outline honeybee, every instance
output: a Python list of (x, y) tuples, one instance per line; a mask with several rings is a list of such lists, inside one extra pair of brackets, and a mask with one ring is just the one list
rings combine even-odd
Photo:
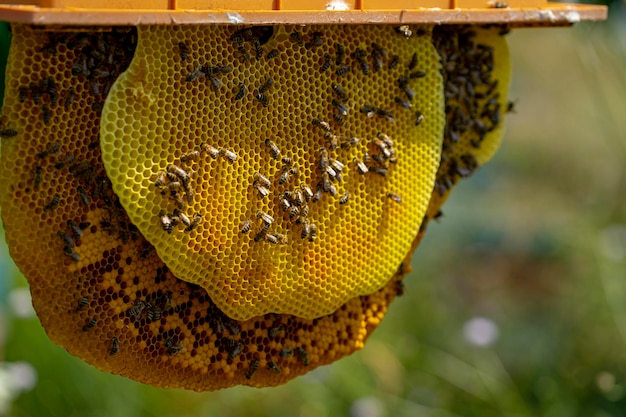
[(316, 202), (320, 200), (322, 196), (323, 192), (323, 188), (322, 187), (318, 185), (318, 187), (312, 198), (311, 202)]
[(252, 224), (250, 220), (249, 219), (245, 219), (240, 230), (241, 230), (241, 233), (248, 233), (251, 229)]
[(345, 89), (339, 85), (336, 84), (332, 86), (333, 93), (334, 92), (341, 100), (345, 100), (347, 99), (347, 95)]
[(309, 241), (312, 242), (316, 239), (318, 230), (316, 225), (314, 224), (310, 224)]
[(404, 93), (409, 101), (413, 100), (414, 96), (415, 98), (415, 92), (407, 85), (405, 85), (401, 87), (401, 89)]
[(259, 365), (259, 360), (255, 359), (254, 360), (250, 362), (249, 368), (245, 376), (247, 379), (251, 379), (257, 370)]
[(151, 322), (153, 321), (160, 320), (161, 316), (161, 310), (157, 307), (153, 306), (149, 306), (151, 307), (146, 311), (146, 318), (147, 322)]
[(269, 77), (268, 77), (264, 83), (258, 88), (258, 92), (261, 94), (265, 93), (273, 84), (274, 82), (273, 78)]
[(272, 327), (271, 326), (268, 330), (268, 335), (270, 338), (274, 338), (285, 330), (285, 326), (283, 324), (279, 324), (279, 325)]
[(88, 299), (87, 297), (83, 297), (79, 299), (78, 304), (76, 308), (76, 311), (79, 311), (86, 307), (88, 303)]
[(264, 226), (253, 238), (254, 242), (258, 242), (265, 238), (267, 235), (267, 228), (269, 227), (266, 223)]
[(178, 50), (181, 61), (185, 61), (187, 60), (190, 53), (190, 51), (188, 45), (184, 42), (179, 42), (178, 45)]
[(196, 80), (202, 76), (204, 76), (203, 67), (201, 64), (184, 79), (188, 82), (192, 82)]
[(412, 79), (422, 78), (426, 76), (427, 74), (426, 72), (420, 71), (416, 71), (409, 74), (409, 78)]
[(50, 202), (45, 205), (43, 209), (44, 213), (45, 212), (52, 210), (58, 206), (60, 202), (60, 196), (58, 195), (54, 195)]
[(356, 158), (353, 159), (355, 160), (353, 160), (356, 165), (359, 174), (363, 175), (368, 172), (368, 168), (363, 161), (360, 160)]
[(91, 329), (96, 325), (97, 321), (96, 319), (91, 319), (84, 327), (83, 325), (82, 331), (87, 331)]
[(274, 50), (269, 51), (266, 56), (267, 59), (271, 59), (275, 58), (279, 55), (279, 51), (276, 49), (272, 49)]
[(323, 36), (322, 32), (316, 31), (311, 34), (311, 40), (304, 45), (306, 49), (310, 49), (314, 47), (317, 47), (322, 46), (323, 42), (322, 38)]
[(266, 95), (262, 93), (257, 93), (255, 96), (256, 99), (261, 103), (263, 107), (268, 107), (268, 99)]
[(259, 184), (255, 184), (257, 185), (255, 186), (259, 194), (260, 198), (263, 198), (269, 195), (270, 191), (269, 189)]
[(116, 337), (112, 337), (114, 338), (111, 338), (111, 346), (109, 351), (109, 355), (114, 355), (119, 352), (120, 348), (119, 341)]
[(235, 100), (241, 100), (244, 96), (246, 92), (246, 87), (244, 83), (239, 83), (237, 87), (238, 89), (238, 90), (235, 96)]
[(351, 65), (347, 64), (346, 64), (339, 66), (335, 72), (337, 76), (343, 76), (347, 74), (347, 73), (351, 71)]
[(292, 158), (288, 157), (284, 156), (286, 157), (282, 157), (281, 162), (285, 165), (292, 165), (293, 163), (293, 162)]
[(20, 103), (24, 103), (28, 97), (29, 93), (29, 89), (27, 87), (23, 87), (23, 86), (18, 88), (18, 92), (19, 98)]
[(180, 160), (182, 163), (186, 163), (193, 160), (197, 160), (198, 159), (200, 155), (199, 151), (195, 150), (181, 156)]
[(401, 204), (402, 202), (402, 200), (400, 196), (399, 195), (392, 192), (387, 192), (386, 195), (387, 197), (396, 203)]
[(81, 186), (78, 186), (77, 188), (77, 192), (83, 205), (88, 206), (90, 205), (90, 200), (89, 195), (88, 195), (86, 190)]
[(409, 102), (408, 101), (396, 96), (395, 98), (394, 96), (394, 102), (399, 105), (405, 109), (410, 109), (412, 108), (412, 104)]
[(343, 46), (343, 45), (337, 43), (335, 46), (336, 46), (336, 60), (335, 62), (337, 66), (340, 66), (343, 62), (343, 60), (345, 56), (345, 50)]
[(234, 347), (229, 353), (228, 356), (231, 360), (238, 356), (243, 350), (245, 345), (241, 342), (235, 342)]
[(79, 262), (81, 259), (79, 255), (74, 251), (72, 247), (68, 246), (65, 246), (64, 248), (64, 252), (66, 256), (70, 257), (71, 260), (75, 262)]
[(262, 220), (263, 223), (269, 226), (270, 225), (274, 222), (274, 218), (268, 214), (260, 210), (256, 212), (256, 217)]
[(409, 25), (402, 25), (393, 29), (400, 34), (406, 37), (407, 38), (411, 37), (413, 34), (412, 30), (411, 30)]
[(335, 171), (337, 172), (341, 172), (345, 166), (342, 162), (336, 159), (334, 159), (330, 164)]
[(304, 196), (301, 190), (298, 189), (293, 192), (293, 197), (292, 202), (297, 206), (301, 206), (304, 202)]
[(39, 188), (40, 185), (42, 180), (42, 167), (37, 165), (34, 169), (33, 174), (33, 182), (34, 188)]
[(71, 231), (75, 239), (81, 239), (83, 234), (82, 230), (76, 222), (70, 219), (71, 220), (67, 220), (67, 224)]
[(12, 129), (0, 129), (0, 137), (4, 138), (8, 138), (16, 136), (18, 133), (16, 130)]
[(331, 54), (326, 53), (323, 57), (322, 63), (320, 67), (321, 72), (324, 72), (330, 68), (332, 60), (332, 57), (329, 55)]
[(420, 125), (423, 121), (424, 120), (424, 116), (420, 111), (416, 111), (416, 126)]
[(293, 31), (295, 32), (290, 33), (290, 39), (296, 43), (300, 45), (304, 42), (303, 41), (301, 34), (297, 31)]
[(277, 244), (278, 242), (278, 237), (275, 235), (270, 234), (266, 234), (265, 237), (266, 241), (272, 244)]
[(301, 210), (301, 217), (305, 217), (308, 216), (310, 210), (308, 205), (304, 205)]
[(327, 167), (329, 166), (330, 160), (329, 162), (328, 152), (326, 148), (321, 146), (319, 150), (320, 154), (319, 165), (318, 163), (319, 169), (323, 172), (325, 172)]
[(177, 176), (181, 181), (183, 185), (183, 187), (187, 188), (188, 182), (190, 180), (190, 176), (188, 172), (179, 167), (175, 165), (168, 165), (167, 170), (168, 172)]
[(32, 100), (37, 106), (41, 101), (41, 91), (39, 85), (33, 82), (34, 83), (30, 83), (29, 87)]
[(304, 239), (310, 234), (311, 228), (309, 222), (305, 220), (304, 222), (303, 220), (303, 225), (301, 233), (301, 238)]
[(342, 149), (346, 149), (350, 147), (357, 146), (360, 141), (360, 139), (356, 137), (352, 137), (343, 142), (342, 141), (340, 145)]
[(339, 202), (339, 204), (343, 205), (347, 203), (349, 199), (350, 195), (348, 191), (346, 191), (340, 199)]
[(313, 125), (314, 126), (322, 128), (324, 131), (329, 132), (330, 132), (331, 128), (329, 123), (326, 122), (316, 118), (313, 118), (311, 122)]
[(280, 367), (276, 364), (273, 362), (268, 362), (267, 365), (268, 369), (275, 373), (276, 375), (280, 375), (281, 371)]
[(360, 113), (365, 114), (368, 118), (372, 118), (376, 113), (376, 107), (370, 105), (366, 105), (359, 109)]
[(182, 351), (183, 347), (184, 347), (182, 343), (180, 344), (174, 345), (167, 347), (166, 352), (169, 355), (174, 355), (179, 352)]
[(282, 198), (279, 203), (280, 203), (280, 206), (283, 211), (287, 211), (290, 207), (291, 205), (288, 199), (284, 198)]
[(309, 364), (309, 360), (308, 355), (304, 348), (300, 347), (297, 347), (296, 350), (304, 366), (308, 366)]
[(185, 228), (185, 232), (189, 232), (193, 230), (198, 226), (202, 219), (202, 214), (198, 213), (196, 213), (191, 221), (191, 223)]
[(348, 110), (347, 106), (343, 103), (342, 103), (335, 99), (332, 99), (331, 103), (337, 110), (342, 116), (347, 116), (348, 112)]
[(235, 162), (237, 160), (238, 156), (234, 152), (224, 148), (223, 147), (220, 151), (221, 155), (225, 157), (231, 164)]
[(51, 112), (49, 107), (47, 104), (43, 104), (41, 107), (42, 115), (42, 119), (46, 125), (48, 125), (51, 119)]
[(309, 186), (305, 184), (301, 184), (300, 187), (304, 196), (304, 197), (307, 202), (310, 201), (313, 197), (313, 192)]
[(300, 210), (299, 207), (295, 206), (291, 206), (287, 211), (290, 219), (293, 219), (300, 214)]
[(379, 175), (384, 177), (385, 176), (387, 175), (388, 169), (389, 168), (377, 166), (370, 166), (368, 169), (368, 171)]
[(412, 56), (410, 61), (408, 65), (408, 70), (410, 71), (414, 69), (417, 65), (418, 63), (418, 57), (417, 53), (414, 53)]
[(265, 141), (265, 145), (269, 148), (270, 152), (271, 155), (273, 159), (277, 160), (280, 154), (280, 150), (278, 147), (271, 139), (267, 138)]
[(388, 65), (388, 69), (391, 70), (397, 66), (399, 64), (400, 60), (398, 55), (393, 55)]
[(146, 309), (147, 305), (144, 301), (138, 300), (132, 308), (127, 311), (126, 314), (129, 317), (134, 316), (138, 318), (138, 316), (139, 318), (145, 309)]
[(201, 151), (206, 152), (208, 152), (210, 156), (214, 159), (218, 159), (216, 158), (218, 157), (220, 152), (219, 149), (205, 143), (201, 143), (200, 146)]
[(169, 215), (165, 213), (161, 213), (163, 214), (160, 214), (161, 225), (164, 231), (166, 231), (169, 235), (172, 232), (174, 225)]
[(284, 348), (286, 349), (282, 349), (279, 353), (279, 356), (282, 357), (288, 357), (293, 355), (293, 351), (292, 349)]
[(286, 183), (289, 179), (291, 174), (290, 175), (290, 170), (285, 169), (281, 174), (278, 181), (279, 185), (282, 185)]

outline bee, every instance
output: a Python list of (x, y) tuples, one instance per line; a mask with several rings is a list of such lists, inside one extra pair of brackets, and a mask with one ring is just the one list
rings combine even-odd
[(253, 177), (253, 185), (261, 185), (261, 186), (269, 188), (271, 186), (271, 182), (266, 177), (261, 174), (257, 172), (256, 172)]
[(291, 205), (288, 199), (284, 198), (282, 198), (279, 203), (281, 208), (283, 211), (287, 211), (290, 207)]
[(322, 146), (319, 150), (320, 154), (319, 164), (318, 165), (320, 170), (324, 172), (325, 172), (330, 163), (327, 150), (323, 147)]
[(285, 326), (283, 324), (279, 324), (279, 325), (272, 327), (271, 326), (268, 330), (268, 335), (270, 338), (274, 338), (285, 330)]
[(251, 229), (252, 224), (250, 220), (249, 219), (245, 219), (240, 230), (242, 234), (243, 233), (248, 233)]
[(404, 295), (405, 291), (405, 286), (403, 281), (401, 280), (400, 280), (396, 282), (396, 296), (400, 296)]
[(406, 109), (411, 109), (412, 105), (411, 103), (401, 98), (396, 96), (395, 98), (394, 96), (394, 102), (402, 107)]
[(409, 78), (414, 79), (418, 78), (422, 78), (426, 76), (427, 74), (426, 72), (420, 71), (416, 71), (409, 74)]
[(309, 186), (305, 184), (301, 184), (300, 188), (301, 188), (303, 196), (307, 202), (310, 201), (313, 197), (313, 192)]
[(415, 92), (407, 85), (405, 85), (401, 87), (402, 90), (409, 101), (413, 100), (414, 96), (415, 98)]
[(304, 222), (303, 220), (303, 225), (301, 233), (301, 238), (304, 239), (310, 234), (311, 230), (311, 226), (309, 222), (305, 220)]
[(235, 342), (234, 347), (229, 353), (228, 356), (231, 360), (235, 358), (240, 354), (241, 354), (245, 346), (244, 343), (240, 342)]
[(109, 351), (109, 355), (114, 355), (119, 352), (120, 348), (119, 341), (116, 337), (112, 337), (114, 338), (111, 338), (111, 346)]
[(146, 312), (146, 318), (147, 322), (151, 322), (155, 321), (160, 320), (161, 316), (161, 311), (158, 307), (150, 306), (152, 308), (149, 308)]
[(256, 217), (262, 220), (263, 223), (269, 226), (274, 222), (274, 218), (268, 214), (260, 210), (259, 209), (256, 213)]
[(178, 50), (181, 61), (185, 61), (187, 60), (190, 53), (190, 51), (188, 45), (184, 42), (179, 42), (178, 45)]
[(291, 206), (287, 211), (290, 219), (293, 219), (300, 214), (300, 210), (299, 207), (295, 206)]
[(126, 312), (126, 316), (131, 317), (131, 316), (135, 316), (136, 318), (140, 317), (145, 309), (146, 309), (147, 305), (145, 302), (140, 300), (136, 302), (134, 306)]
[(171, 234), (172, 230), (173, 230), (174, 224), (171, 218), (168, 214), (164, 213), (163, 212), (160, 216), (161, 225), (164, 231), (165, 231), (169, 234)]
[(4, 138), (8, 138), (16, 136), (18, 133), (16, 130), (12, 129), (0, 129), (0, 137)]
[(265, 237), (266, 241), (272, 244), (277, 244), (278, 242), (278, 236), (270, 234), (266, 234)]
[(322, 38), (323, 36), (322, 32), (316, 31), (311, 34), (311, 40), (304, 45), (306, 49), (310, 49), (314, 47), (317, 47), (322, 46), (323, 42)]
[(50, 211), (54, 209), (59, 205), (60, 201), (60, 196), (58, 195), (54, 195), (54, 196), (49, 203), (46, 204), (43, 209), (44, 212)]
[(363, 161), (360, 160), (356, 158), (354, 158), (353, 162), (356, 164), (357, 170), (359, 173), (359, 174), (363, 175), (367, 173), (368, 172), (368, 168)]
[(276, 49), (272, 49), (274, 50), (269, 51), (266, 56), (267, 59), (272, 59), (278, 57), (279, 53), (280, 52)]
[(191, 223), (186, 227), (185, 232), (189, 232), (196, 228), (201, 221), (202, 220), (202, 216), (200, 213), (196, 213), (191, 221)]
[(376, 111), (376, 115), (383, 117), (387, 120), (393, 123), (395, 120), (393, 113), (390, 112), (386, 110), (379, 108), (377, 108)]
[(40, 185), (42, 180), (42, 167), (37, 165), (34, 169), (33, 174), (33, 180), (34, 188), (39, 188)]
[(345, 64), (338, 67), (335, 72), (337, 76), (343, 76), (347, 74), (347, 73), (351, 71), (351, 65), (347, 64)]
[(313, 126), (319, 127), (322, 129), (327, 132), (330, 132), (331, 128), (330, 125), (326, 122), (316, 118), (313, 118), (311, 122)]
[(69, 154), (71, 155), (66, 156), (66, 158), (55, 163), (54, 167), (57, 169), (61, 169), (67, 165), (67, 164), (71, 164), (74, 161), (75, 157), (76, 156)]
[(320, 200), (322, 196), (323, 192), (323, 189), (319, 184), (318, 187), (311, 200), (312, 202), (316, 202)]
[(277, 375), (280, 375), (281, 371), (280, 367), (276, 364), (273, 362), (268, 362), (267, 365), (268, 369), (273, 372)]
[(308, 216), (310, 209), (308, 205), (304, 205), (302, 208), (301, 213), (301, 217), (305, 217)]
[(393, 55), (388, 65), (388, 69), (391, 70), (393, 69), (399, 64), (400, 60), (400, 59), (398, 55)]
[(190, 82), (192, 82), (205, 75), (205, 74), (203, 70), (204, 66), (200, 65), (185, 78), (185, 81)]
[[(415, 116), (416, 114), (416, 121), (415, 125), (417, 126), (421, 124), (423, 122), (424, 118), (424, 116), (420, 111), (416, 111)], [(458, 140), (457, 141), (458, 143)]]
[(185, 226), (189, 226), (191, 223), (191, 221), (187, 215), (181, 212), (177, 209), (175, 211), (174, 209), (173, 215), (179, 219)]
[(235, 96), (235, 100), (241, 100), (244, 96), (246, 92), (246, 87), (244, 83), (239, 83), (237, 87), (238, 89), (238, 90)]
[(76, 311), (79, 311), (86, 307), (89, 301), (87, 297), (83, 297), (79, 299), (77, 307), (76, 306)]
[(154, 184), (156, 187), (160, 187), (164, 186), (167, 180), (167, 176), (165, 172), (163, 171), (159, 171), (157, 174)]
[(249, 368), (245, 375), (246, 379), (251, 379), (257, 370), (259, 365), (259, 360), (257, 359), (255, 359), (250, 362)]
[(309, 241), (312, 242), (316, 239), (318, 230), (316, 225), (315, 224), (311, 224), (310, 226)]
[(28, 97), (29, 93), (29, 89), (26, 87), (19, 87), (18, 90), (19, 99), (20, 103), (24, 103)]
[(309, 360), (307, 352), (301, 347), (297, 347), (296, 350), (304, 366), (308, 366), (309, 364)]
[(65, 246), (64, 248), (64, 252), (66, 256), (70, 257), (71, 260), (75, 262), (79, 262), (81, 259), (79, 255), (74, 251), (72, 247), (68, 246)]
[(49, 107), (47, 104), (43, 104), (41, 107), (42, 114), (42, 118), (45, 124), (48, 125), (51, 119), (51, 112)]
[(175, 165), (168, 165), (167, 170), (168, 172), (177, 176), (181, 181), (183, 185), (183, 187), (187, 188), (188, 182), (190, 180), (190, 176), (188, 172), (179, 167)]
[(268, 77), (264, 83), (258, 88), (258, 93), (261, 94), (265, 93), (273, 84), (274, 82), (273, 78), (269, 77)]
[(321, 72), (324, 72), (330, 68), (332, 60), (332, 57), (329, 55), (331, 54), (326, 53), (323, 57), (321, 66), (320, 67)]
[(387, 192), (386, 195), (387, 197), (396, 203), (401, 204), (402, 202), (402, 200), (400, 196), (399, 195), (392, 192)]
[(91, 329), (95, 326), (97, 322), (96, 319), (91, 319), (84, 327), (83, 325), (82, 331), (85, 332)]
[(384, 177), (387, 175), (388, 169), (389, 168), (384, 167), (374, 166), (370, 166), (368, 169), (368, 171), (379, 175)]
[(301, 206), (304, 202), (304, 198), (303, 194), (301, 190), (295, 190), (293, 194), (292, 202), (297, 206)]
[(225, 323), (231, 333), (232, 334), (236, 336), (240, 333), (240, 328), (238, 324), (233, 320), (229, 320)]
[(347, 203), (349, 199), (350, 195), (348, 191), (346, 191), (340, 199), (339, 202), (339, 204), (343, 205)]
[(81, 229), (78, 224), (74, 221), (70, 219), (71, 220), (67, 220), (67, 226), (69, 227), (72, 232), (74, 238), (78, 240), (82, 238), (83, 233)]
[(280, 154), (280, 150), (276, 144), (270, 139), (269, 138), (265, 140), (265, 145), (269, 148), (270, 152), (270, 156), (271, 155), (273, 159), (277, 160)]
[(342, 116), (347, 116), (348, 112), (348, 109), (345, 104), (340, 102), (335, 99), (333, 99), (331, 103), (333, 103), (332, 104)]
[(180, 344), (168, 346), (166, 350), (167, 355), (174, 355), (182, 351), (183, 347), (184, 347), (182, 343)]
[(337, 66), (340, 66), (343, 62), (345, 55), (345, 50), (343, 46), (343, 45), (337, 43), (335, 46), (336, 46), (336, 60), (335, 62)]
[(263, 107), (268, 107), (268, 99), (266, 95), (262, 93), (257, 93), (255, 96), (256, 99), (261, 103)]
[(397, 33), (402, 35), (406, 37), (407, 38), (411, 37), (413, 34), (412, 30), (411, 30), (409, 25), (401, 25), (403, 26), (395, 27), (394, 29), (396, 32)]
[(205, 143), (200, 144), (200, 146), (201, 152), (208, 152), (211, 157), (212, 158), (216, 160), (220, 153), (219, 149)]
[(345, 166), (342, 162), (336, 159), (334, 159), (330, 164), (330, 165), (337, 173), (342, 171)]
[(291, 169), (285, 169), (281, 174), (278, 181), (279, 185), (283, 185), (285, 183), (290, 179), (292, 171)]
[(337, 84), (331, 86), (333, 91), (337, 96), (339, 98), (342, 100), (346, 100), (347, 98), (347, 94), (344, 88)]
[(301, 45), (303, 42), (301, 34), (297, 31), (293, 31), (295, 32), (290, 33), (290, 39), (299, 45)]
[(294, 350), (285, 348), (286, 349), (282, 349), (279, 353), (280, 357), (288, 357), (293, 355), (293, 351)]
[(195, 150), (190, 152), (189, 152), (181, 156), (180, 160), (182, 163), (186, 163), (193, 160), (198, 160), (198, 159), (200, 155), (199, 151)]
[(394, 143), (392, 139), (387, 135), (381, 132), (378, 132), (377, 134), (377, 138), (383, 141), (384, 145), (389, 148), (391, 149), (394, 145)]
[(418, 57), (417, 53), (414, 53), (412, 56), (410, 61), (408, 65), (408, 70), (411, 71), (417, 66), (418, 62)]
[(509, 6), (507, 2), (505, 1), (498, 1), (493, 4), (494, 9), (495, 8), (508, 8)]
[(367, 105), (359, 109), (360, 113), (365, 114), (368, 118), (372, 118), (376, 113), (376, 107), (369, 105)]
[(42, 90), (49, 95), (50, 101), (52, 105), (56, 105), (58, 99), (56, 93), (56, 85), (54, 80), (52, 77), (48, 77), (44, 79), (43, 79), (41, 83), (42, 83)]

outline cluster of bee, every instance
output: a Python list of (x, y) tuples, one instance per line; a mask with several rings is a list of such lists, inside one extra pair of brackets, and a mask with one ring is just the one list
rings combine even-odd
[[(75, 262), (80, 261), (80, 256), (74, 251), (75, 242), (79, 242), (83, 235), (83, 230), (87, 229), (91, 224), (88, 222), (82, 222), (78, 223), (71, 219), (67, 221), (67, 229), (57, 231), (57, 235), (63, 243), (64, 247), (64, 253), (71, 259)], [(69, 230), (69, 233), (66, 231)]]
[[(274, 31), (274, 26), (250, 26), (238, 30), (230, 36), (230, 41), (234, 43), (240, 59), (245, 62), (250, 62), (252, 56), (251, 51), (257, 61), (263, 58), (264, 52), (263, 46), (268, 42), (273, 35)], [(278, 50), (272, 50), (268, 52), (267, 57), (269, 59), (275, 58), (278, 54)], [(252, 52), (248, 46), (250, 44)]]
[(230, 73), (232, 70), (232, 68), (228, 66), (219, 66), (203, 65), (199, 65), (190, 73), (186, 76), (185, 81), (190, 82), (196, 81), (201, 78), (206, 78), (210, 83), (214, 91), (218, 91), (223, 85), (223, 83), (219, 77), (221, 75)]
[[(202, 220), (202, 213), (195, 213), (192, 218), (182, 211), (188, 205), (193, 204), (194, 194), (191, 182), (194, 171), (190, 169), (184, 169), (177, 165), (171, 164), (167, 166), (166, 171), (159, 171), (156, 175), (154, 185), (162, 195), (166, 195), (174, 202), (176, 207), (173, 212), (168, 213), (164, 210), (160, 211), (159, 215), (161, 226), (167, 233), (171, 233), (177, 224), (182, 224), (185, 228), (185, 232), (189, 232), (195, 229)], [(200, 159), (203, 153), (207, 153), (213, 160), (222, 157), (232, 164), (237, 160), (238, 156), (232, 151), (225, 148), (219, 149), (204, 143), (200, 145), (200, 150), (194, 150), (187, 153), (180, 157), (180, 162), (184, 164), (189, 164)]]
[(126, 316), (137, 321), (141, 320), (145, 313), (145, 322), (148, 323), (156, 321), (161, 319), (162, 315), (166, 313), (169, 309), (171, 304), (172, 292), (170, 291), (157, 297), (153, 300), (145, 300), (147, 301), (137, 300), (133, 307), (126, 311)]
[(433, 38), (441, 59), (444, 82), (445, 110), (448, 117), (444, 133), (442, 164), (438, 172), (435, 187), (442, 197), (460, 178), (469, 177), (478, 166), (475, 157), (469, 153), (457, 158), (449, 157), (455, 146), (462, 138), (467, 139), (472, 147), (479, 148), (488, 133), (492, 132), (499, 124), (501, 115), (500, 95), (497, 90), (498, 81), (493, 79), (492, 74), (495, 64), (492, 46), (474, 43), (476, 32), (464, 26), (453, 32), (449, 29), (440, 32), (435, 30)]

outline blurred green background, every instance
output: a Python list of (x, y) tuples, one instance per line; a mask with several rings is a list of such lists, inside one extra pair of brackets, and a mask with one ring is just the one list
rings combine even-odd
[(509, 35), (513, 73), (510, 97), (516, 101), (516, 113), (509, 115), (504, 144), (493, 160), (455, 190), (447, 204), (440, 224), (433, 223), (413, 260), (414, 272), (405, 280), (407, 293), (392, 304), (389, 313), (362, 351), (275, 389), (236, 388), (212, 393), (198, 393), (154, 388), (98, 371), (51, 343), (31, 311), (25, 281), (9, 260), (3, 238), (0, 244), (0, 363), (0, 415), (27, 417), (251, 416), (309, 417), (496, 416), (626, 416), (626, 32), (624, 3), (613, 3), (609, 22), (581, 23), (572, 28), (519, 29)]

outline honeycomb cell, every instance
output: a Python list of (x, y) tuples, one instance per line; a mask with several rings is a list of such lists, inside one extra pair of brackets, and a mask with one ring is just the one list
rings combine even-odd
[[(100, 111), (110, 85), (131, 61), (136, 35), (133, 28), (109, 28), (96, 33), (88, 31), (46, 32), (23, 25), (12, 25), (13, 36), (6, 76), (7, 85), (0, 127), (17, 131), (15, 137), (1, 137), (0, 170), (0, 203), (9, 251), (30, 284), (34, 308), (50, 339), (97, 368), (157, 386), (204, 390), (213, 390), (241, 384), (260, 387), (278, 385), (362, 348), (368, 336), (376, 328), (394, 297), (403, 293), (402, 277), (410, 270), (409, 260), (425, 231), (424, 226), (390, 281), (378, 292), (349, 300), (330, 315), (311, 320), (285, 314), (268, 314), (245, 321), (234, 321), (221, 312), (201, 287), (177, 279), (127, 216), (112, 189), (101, 160), (99, 136)], [(484, 82), (500, 81), (489, 98), (474, 97), (472, 106), (484, 106), (497, 93), (499, 102), (505, 103), (508, 78), (508, 56), (497, 30), (441, 28), (434, 41), (443, 56), (451, 56), (450, 48), (461, 39), (466, 48), (456, 51), (457, 60), (464, 60), (477, 43), (494, 47), (494, 54), (482, 57), (482, 63), (493, 69)], [(444, 135), (443, 157), (437, 176), (451, 169), (448, 162), (470, 152), (482, 165), (500, 141), (497, 127), (484, 135), (478, 147), (467, 145), (474, 136), (463, 135), (453, 144), (450, 134)], [(430, 199), (425, 223), (434, 216), (456, 182), (466, 177), (456, 175), (442, 197), (437, 188)], [(55, 116), (48, 125), (43, 122), (41, 107), (45, 103)], [(249, 249), (245, 246), (235, 253), (240, 263)], [(60, 230), (73, 238), (73, 247), (58, 235)], [(453, 108), (455, 95), (446, 95), (446, 107)], [(69, 221), (75, 222), (83, 235), (77, 236)], [(446, 85), (454, 78), (447, 75), (444, 66)], [(54, 88), (42, 79), (54, 79)], [(112, 348), (116, 338), (120, 350)], [(116, 116), (107, 120), (118, 123)]]
[[(176, 276), (204, 288), (219, 308), (233, 319), (244, 320), (267, 313), (291, 314), (308, 319), (330, 314), (349, 299), (377, 291), (392, 277), (417, 235), (432, 190), (439, 161), (445, 120), (439, 57), (431, 41), (431, 28), (420, 28), (418, 37), (406, 38), (389, 26), (230, 27), (224, 26), (140, 27), (137, 51), (128, 70), (118, 78), (106, 102), (101, 127), (104, 163), (115, 191), (130, 218)], [(183, 61), (176, 51), (181, 42), (194, 52)], [(269, 61), (265, 52), (276, 48), (282, 53)], [(400, 61), (396, 67), (388, 69), (392, 55)], [(245, 221), (251, 225), (247, 234), (241, 231)], [(332, 63), (326, 69), (323, 60), (331, 55)], [(361, 173), (358, 162), (367, 167)]]

